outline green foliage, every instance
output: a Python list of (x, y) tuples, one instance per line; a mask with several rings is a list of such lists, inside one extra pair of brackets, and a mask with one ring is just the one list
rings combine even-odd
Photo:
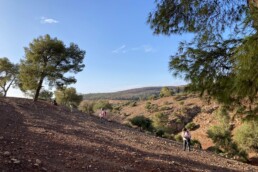
[(201, 126), (194, 123), (195, 122), (191, 122), (189, 123), (184, 127), (189, 130), (194, 130), (200, 127)]
[(65, 88), (56, 90), (54, 94), (55, 94), (56, 102), (59, 104), (61, 104), (65, 106), (70, 107), (70, 105), (72, 105), (77, 107), (82, 100), (82, 95), (78, 95), (76, 91), (76, 89), (71, 87), (72, 88)]
[[(242, 1), (238, 0), (234, 1), (225, 0), (211, 1), (206, 0), (202, 1), (195, 0), (191, 1), (161, 0), (156, 2), (156, 10), (149, 14), (148, 22), (156, 34), (163, 34), (168, 35), (172, 34), (193, 33), (195, 37), (192, 41), (181, 43), (178, 49), (178, 53), (172, 56), (169, 65), (170, 69), (175, 76), (183, 76), (189, 83), (188, 90), (200, 92), (202, 96), (205, 93), (215, 98), (220, 102), (227, 104), (240, 104), (239, 102), (247, 99), (252, 103), (257, 101), (258, 85), (257, 72), (258, 74), (258, 61), (257, 57), (258, 49), (258, 21), (258, 1), (250, 1), (252, 0)], [(230, 28), (230, 35), (226, 32)]]
[(151, 109), (151, 102), (147, 101), (149, 102), (146, 102), (145, 107), (148, 111), (149, 110)]
[(168, 97), (173, 95), (173, 90), (172, 90), (167, 87), (163, 87), (160, 92), (160, 97)]
[(251, 150), (258, 152), (258, 120), (250, 122), (244, 122), (237, 130), (234, 136), (234, 139), (235, 141), (239, 146), (241, 148), (244, 150), (248, 151)]
[(152, 121), (148, 118), (147, 118), (142, 115), (138, 116), (133, 117), (135, 118), (130, 119), (130, 123), (131, 121), (132, 125), (136, 125), (136, 126), (140, 127), (145, 130), (152, 131), (153, 129), (152, 125)]
[(162, 113), (158, 112), (160, 113), (156, 113), (153, 118), (153, 124), (155, 128), (160, 128), (164, 127), (162, 128), (166, 127), (166, 126), (168, 122), (168, 115), (163, 113)]
[(160, 0), (156, 2), (156, 10), (150, 13), (148, 18), (148, 22), (153, 30), (155, 34), (163, 34), (168, 35), (173, 34), (192, 33), (196, 34), (196, 37), (204, 42), (215, 39), (215, 38), (219, 39), (222, 34), (226, 32), (227, 28), (231, 28), (231, 31), (235, 31), (235, 33), (242, 31), (250, 26), (254, 20), (247, 20), (250, 14), (250, 11), (248, 1), (236, 0), (235, 1), (225, 0), (212, 1), (206, 0), (201, 1), (197, 0), (186, 1), (184, 0)]
[(179, 142), (182, 142), (183, 140), (183, 139), (180, 132), (179, 134), (178, 132), (178, 134), (174, 136), (175, 140)]
[(231, 134), (229, 130), (221, 126), (212, 126), (207, 132), (209, 138), (211, 138), (213, 142), (214, 142), (217, 147), (220, 147), (224, 149), (228, 149), (229, 145), (230, 147), (231, 141)]
[(79, 110), (83, 112), (88, 114), (92, 114), (94, 111), (93, 110), (94, 102), (92, 102), (84, 100), (85, 101), (81, 101), (78, 107)]
[(160, 137), (164, 137), (163, 136), (165, 133), (164, 129), (160, 129), (162, 128), (159, 129), (155, 132), (156, 136)]
[(19, 66), (10, 62), (8, 58), (4, 57), (5, 58), (0, 58), (0, 92), (2, 96), (6, 97), (7, 93), (9, 89), (13, 84), (14, 87), (17, 83), (17, 79), (18, 71)]
[(100, 109), (107, 109), (112, 110), (112, 105), (108, 102), (110, 101), (104, 100), (100, 100), (96, 102), (95, 103), (93, 107), (94, 112), (95, 112)]
[(153, 112), (158, 111), (158, 105), (157, 104), (153, 104), (150, 102), (146, 102), (145, 107), (148, 112)]
[(137, 106), (137, 102), (135, 101), (134, 101), (130, 103), (130, 106), (133, 107)]
[(45, 100), (51, 100), (51, 99), (53, 96), (53, 92), (46, 90), (42, 89), (44, 90), (41, 90), (39, 94), (39, 98)]
[(164, 111), (172, 109), (168, 106), (164, 106), (160, 108), (160, 111)]
[(61, 87), (65, 85), (71, 84), (76, 82), (76, 79), (72, 76), (67, 76), (66, 73), (76, 73), (82, 71), (84, 67), (83, 61), (85, 53), (85, 51), (79, 49), (78, 45), (71, 43), (69, 47), (66, 47), (63, 42), (56, 38), (52, 38), (48, 35), (34, 39), (25, 50), (25, 59), (21, 60), (20, 68), (19, 81), (20, 87), (23, 92), (31, 91), (36, 94), (34, 96), (34, 101), (38, 100), (39, 93), (41, 89), (43, 84), (47, 84), (50, 86), (54, 86)]
[(202, 146), (199, 140), (195, 139), (192, 139), (191, 141), (191, 145), (200, 149), (202, 149)]

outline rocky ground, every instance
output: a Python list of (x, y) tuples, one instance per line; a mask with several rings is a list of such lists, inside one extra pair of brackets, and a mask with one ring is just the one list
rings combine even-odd
[(197, 150), (187, 151), (182, 151), (182, 144), (166, 139), (158, 138), (112, 121), (104, 120), (101, 121), (98, 117), (84, 114), (79, 112), (71, 112), (67, 109), (60, 106), (54, 106), (47, 102), (33, 102), (33, 100), (13, 98), (0, 98), (0, 167), (1, 171), (94, 171), (98, 172), (121, 171), (144, 171), (148, 172), (185, 171), (258, 171), (258, 167), (223, 158), (219, 156), (206, 151)]

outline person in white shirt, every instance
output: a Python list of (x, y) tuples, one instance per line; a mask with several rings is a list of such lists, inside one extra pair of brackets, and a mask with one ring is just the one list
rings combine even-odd
[(191, 135), (190, 133), (185, 127), (182, 132), (183, 144), (183, 150), (185, 151), (187, 147), (190, 152), (190, 149)]

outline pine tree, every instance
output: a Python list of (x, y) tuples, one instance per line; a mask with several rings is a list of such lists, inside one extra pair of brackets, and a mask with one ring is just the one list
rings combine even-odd
[(50, 86), (59, 86), (71, 84), (76, 82), (76, 79), (72, 76), (68, 76), (64, 74), (69, 73), (76, 73), (82, 71), (84, 67), (83, 60), (86, 52), (82, 50), (75, 44), (71, 42), (69, 47), (66, 47), (63, 42), (56, 38), (52, 38), (48, 35), (44, 35), (46, 36), (41, 36), (33, 40), (25, 50), (25, 59), (21, 60), (20, 73), (19, 77), (21, 90), (25, 92), (30, 91), (35, 92), (34, 101), (38, 99), (39, 94), (43, 84), (47, 84)]

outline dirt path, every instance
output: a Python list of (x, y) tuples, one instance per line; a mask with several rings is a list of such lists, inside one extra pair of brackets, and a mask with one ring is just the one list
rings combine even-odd
[(87, 115), (77, 112), (71, 113), (66, 109), (59, 106), (54, 106), (44, 102), (38, 102), (34, 103), (30, 100), (24, 99), (4, 98), (0, 98), (0, 169), (3, 171), (94, 171), (98, 172), (117, 171), (142, 171), (151, 172), (192, 171), (258, 171), (258, 167), (227, 159), (221, 157), (205, 151), (194, 150), (190, 152), (186, 152), (182, 151), (182, 146), (178, 143), (167, 139), (157, 138), (153, 136), (114, 122), (102, 121), (95, 116)]

